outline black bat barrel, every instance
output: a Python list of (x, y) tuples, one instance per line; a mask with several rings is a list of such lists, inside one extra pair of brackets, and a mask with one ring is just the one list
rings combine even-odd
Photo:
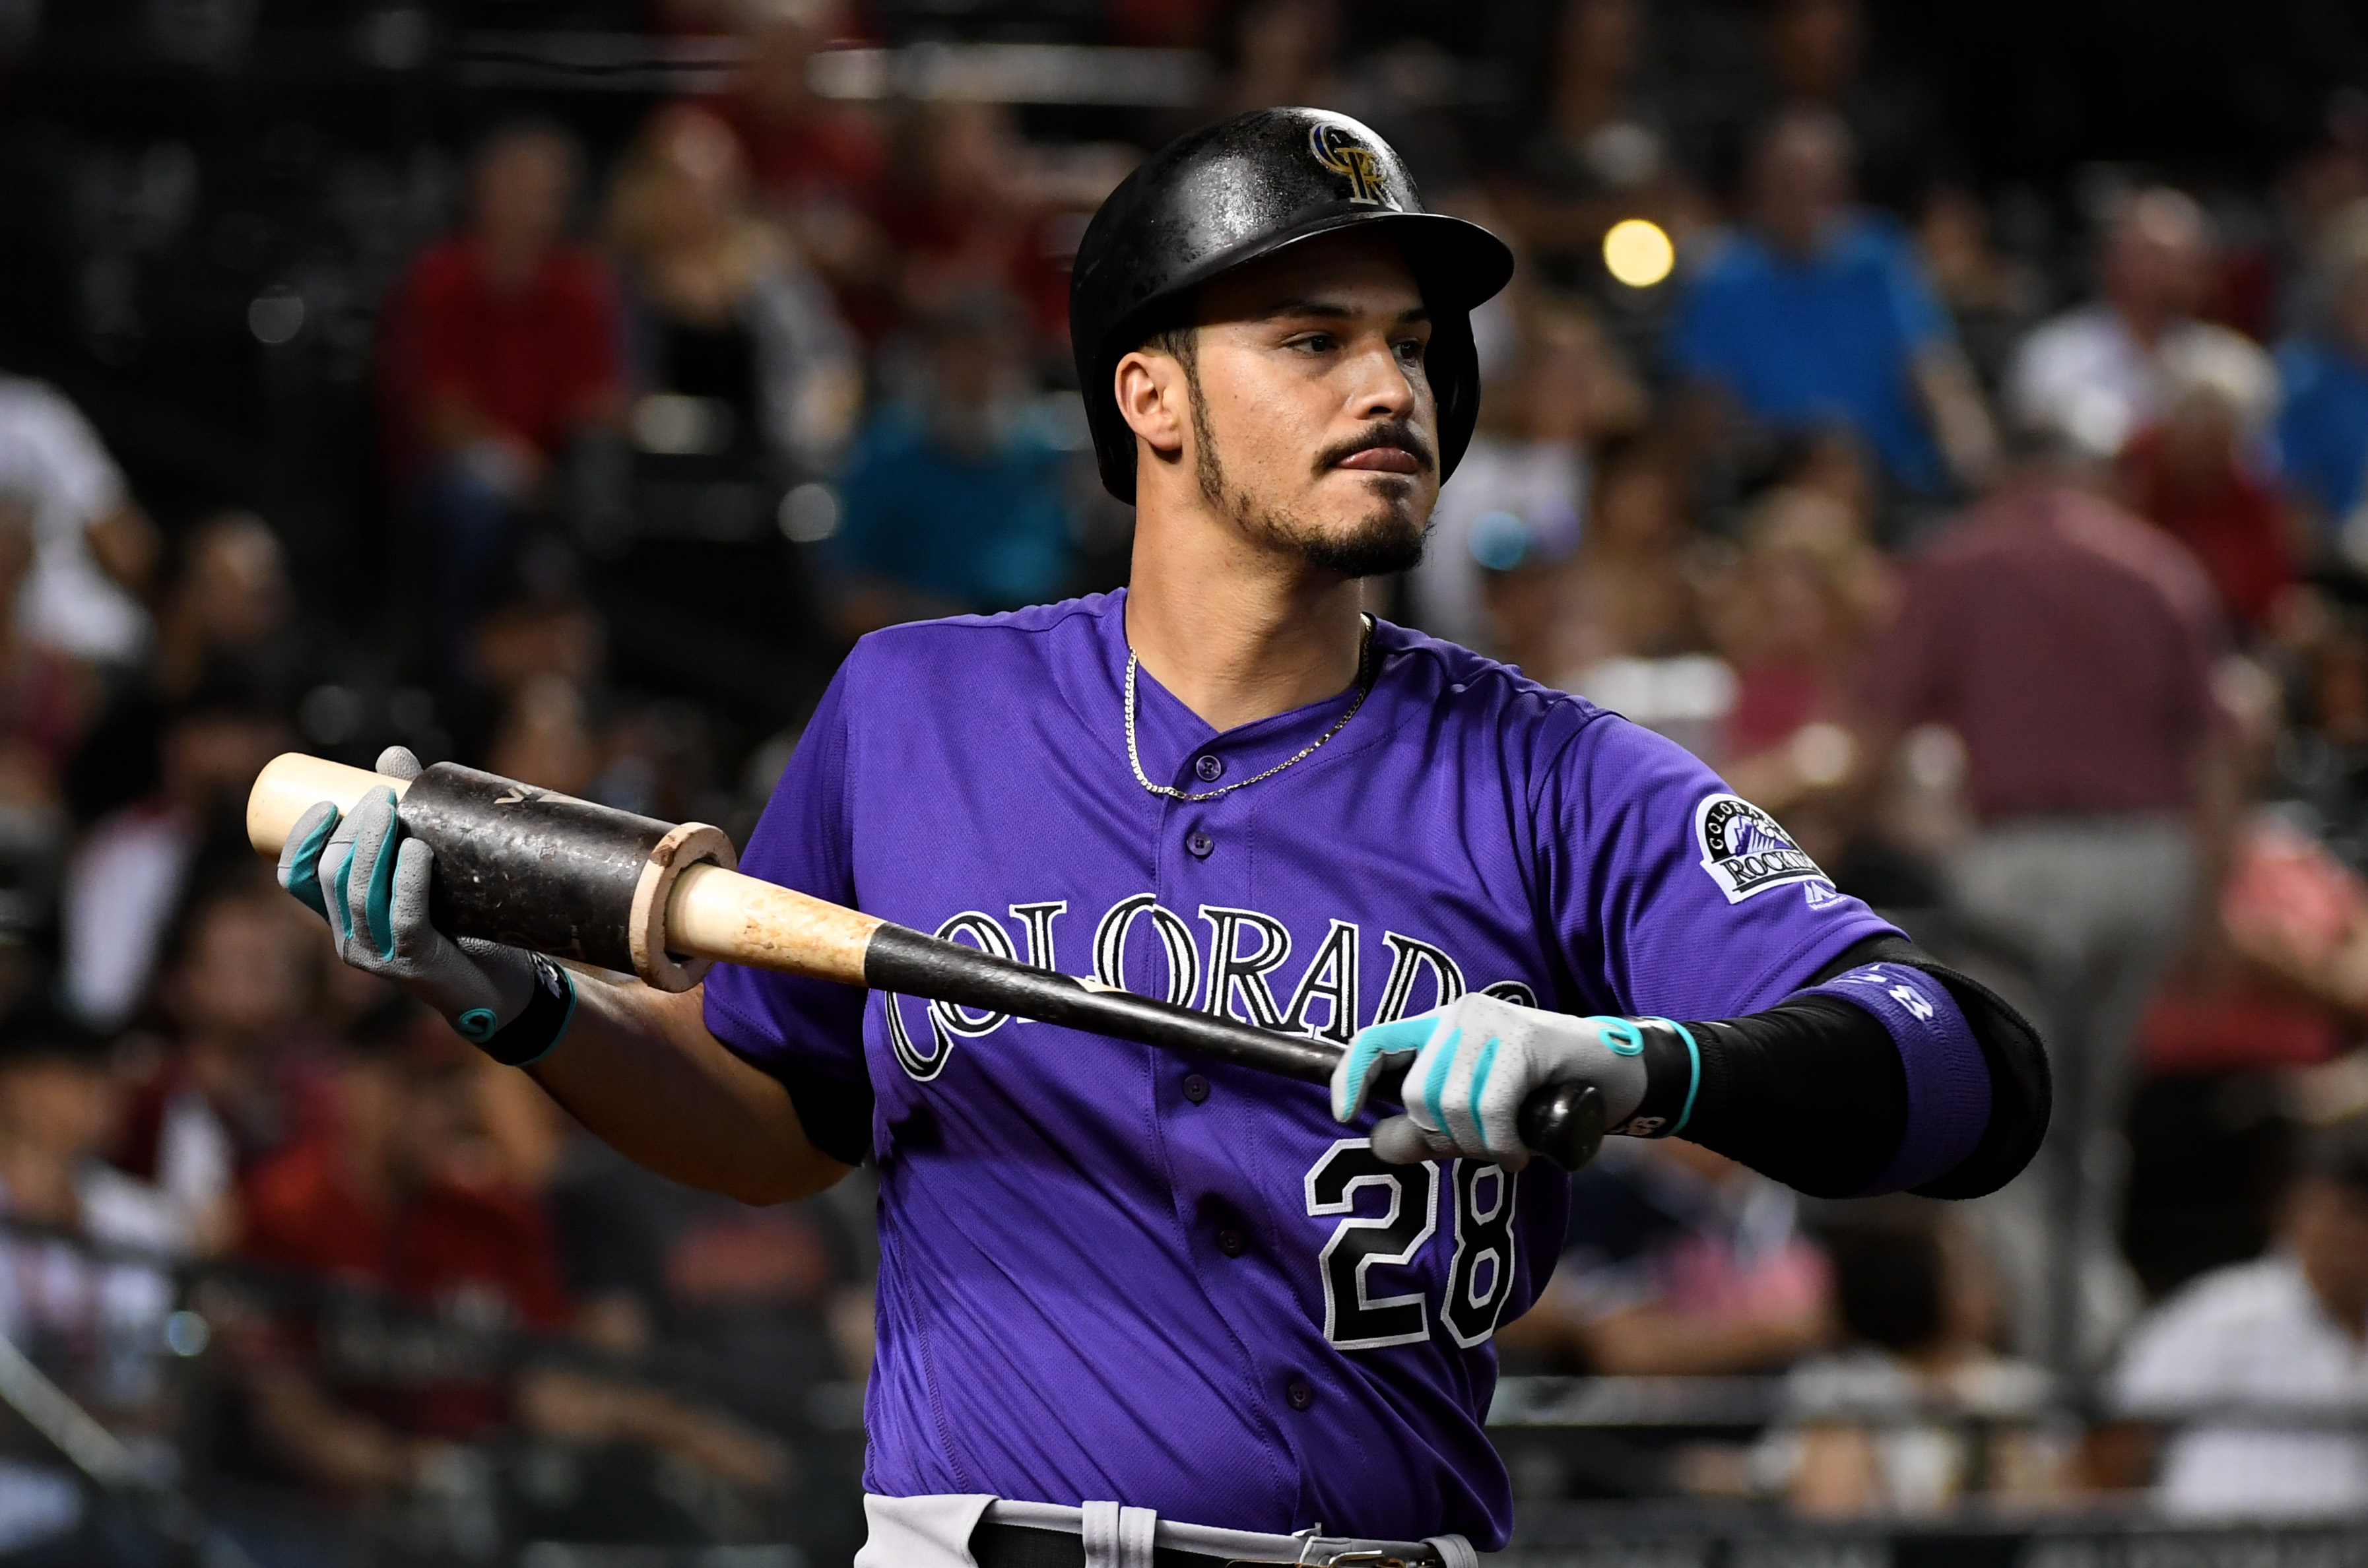
[(485, 938), (621, 971), (635, 970), (630, 937), (635, 891), (657, 845), (674, 829), (669, 824), (554, 793), (448, 762), (434, 764), (410, 783), (397, 812), (404, 830), (434, 848), (437, 870), (431, 906), (435, 925), (448, 934)]

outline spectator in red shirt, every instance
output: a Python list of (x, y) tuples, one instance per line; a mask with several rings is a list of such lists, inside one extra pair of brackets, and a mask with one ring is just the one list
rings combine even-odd
[(847, 0), (750, 0), (743, 10), (743, 61), (728, 92), (709, 105), (738, 137), (760, 208), (787, 233), (805, 259), (832, 288), (841, 315), (868, 341), (876, 341), (894, 326), (897, 307), (888, 284), (895, 263), (876, 212), (890, 161), (888, 139), (869, 106), (824, 100), (814, 92), (811, 71), (816, 53), (854, 31), (856, 23)]
[(2017, 960), (1992, 979), (2050, 1018), (2058, 1108), (2039, 1160), (1986, 1207), (2019, 1309), (2022, 1347), (2069, 1369), (2096, 1362), (2137, 1305), (2135, 1279), (2119, 1256), (2123, 1119), (2133, 1033), (2155, 983), (2189, 933), (2225, 783), (2213, 671), (2221, 639), (2212, 586), (2184, 548), (2040, 462), (1939, 535), (1908, 573), (1898, 619), (1868, 653), (1861, 692), (1879, 729), (1861, 753), (1880, 766), (1909, 726), (1943, 723), (1964, 741), (1971, 803), (1981, 825), (1946, 870), (1954, 913)]
[(758, 191), (826, 270), (868, 259), (877, 249), (862, 244), (861, 212), (888, 165), (886, 141), (871, 116), (860, 107), (820, 99), (812, 89), (811, 68), (814, 54), (853, 28), (844, 0), (758, 0), (746, 8), (744, 58), (728, 94), (712, 106), (739, 136)]
[(317, 1036), (305, 1017), (319, 986), (318, 951), (313, 933), (286, 918), (267, 885), (242, 878), (201, 889), (174, 932), (158, 996), (176, 1035), (174, 1048), (135, 1094), (118, 1164), (164, 1187), (209, 1246), (222, 1244), (234, 1231), (235, 1189), (243, 1180), (284, 1149), (324, 1131), (331, 1113), (330, 1085)]
[[(327, 1314), (366, 1316), (385, 1338), (384, 1308), (462, 1330), (555, 1333), (570, 1321), (546, 1220), (539, 1203), (483, 1171), (468, 1100), (467, 1063), (421, 1030), (404, 1030), (340, 1053), (335, 1127), (288, 1150), (257, 1171), (247, 1186), (243, 1250), (253, 1262), (359, 1289), (350, 1301), (332, 1297)], [(345, 1364), (356, 1336), (332, 1331), (309, 1347), (324, 1357), (319, 1374), (353, 1406), (416, 1438), (467, 1439), (507, 1418), (511, 1393), (489, 1356), (472, 1378), (444, 1366), (418, 1380), (404, 1377), (399, 1357), (378, 1358), (382, 1365)], [(290, 1337), (310, 1338), (298, 1324)]]
[(515, 537), (519, 513), (534, 501), (548, 466), (583, 427), (615, 420), (621, 402), (613, 290), (598, 260), (567, 242), (566, 229), (579, 173), (575, 150), (563, 131), (530, 122), (495, 131), (475, 163), (470, 227), (422, 253), (401, 285), (388, 314), (383, 356), (398, 475), (418, 499), (432, 583), (436, 645), (447, 659), (466, 661), (472, 633)]
[(999, 289), (1024, 302), (1042, 347), (1066, 355), (1067, 260), (1053, 213), (1026, 179), (1027, 154), (1008, 107), (984, 103), (941, 102), (918, 106), (902, 127), (893, 177), (881, 187), (873, 212), (894, 257), (895, 305), (909, 318), (931, 317), (965, 296)]
[(2247, 634), (2264, 631), (2275, 607), (2295, 578), (2298, 536), (2276, 489), (2245, 460), (2271, 410), (2240, 376), (2215, 375), (2214, 365), (2191, 358), (2169, 369), (2173, 398), (2159, 420), (2133, 437), (2117, 459), (2123, 487), (2132, 507), (2189, 547), (2211, 578), (2228, 618)]
[(542, 1193), (518, 1182), (490, 1125), (482, 1087), (483, 1061), (427, 1014), (407, 1010), (382, 1016), (338, 1054), (336, 1126), (267, 1164), (248, 1185), (245, 1254), (292, 1289), (269, 1332), (244, 1345), (258, 1431), (270, 1451), (300, 1475), (349, 1497), (407, 1489), (434, 1472), (443, 1449), (513, 1425), (547, 1437), (590, 1446), (622, 1443), (664, 1452), (723, 1481), (761, 1492), (779, 1484), (783, 1460), (771, 1441), (666, 1395), (572, 1367), (556, 1351), (572, 1321)]

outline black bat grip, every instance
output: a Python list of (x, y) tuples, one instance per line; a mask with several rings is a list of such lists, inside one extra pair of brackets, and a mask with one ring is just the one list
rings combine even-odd
[(1607, 1108), (1603, 1095), (1591, 1085), (1565, 1083), (1545, 1085), (1532, 1092), (1520, 1108), (1517, 1123), (1523, 1143), (1567, 1172), (1576, 1173), (1593, 1160), (1607, 1131)]
[[(1517, 1127), (1524, 1146), (1569, 1173), (1576, 1173), (1594, 1159), (1607, 1132), (1607, 1108), (1601, 1092), (1589, 1084), (1565, 1083), (1545, 1085), (1531, 1092), (1517, 1113)], [(1406, 1103), (1401, 1069), (1379, 1074), (1372, 1085), (1376, 1096)]]

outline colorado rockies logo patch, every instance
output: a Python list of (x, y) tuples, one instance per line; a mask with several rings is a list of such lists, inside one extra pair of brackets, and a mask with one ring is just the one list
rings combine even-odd
[(1733, 904), (1770, 888), (1798, 882), (1830, 884), (1825, 873), (1767, 812), (1732, 794), (1715, 794), (1705, 799), (1697, 811), (1696, 834), (1702, 856), (1701, 866)]
[(1382, 164), (1374, 151), (1359, 142), (1352, 131), (1339, 125), (1319, 123), (1309, 130), (1310, 152), (1323, 166), (1349, 181), (1348, 199), (1355, 204), (1395, 206), (1388, 198)]

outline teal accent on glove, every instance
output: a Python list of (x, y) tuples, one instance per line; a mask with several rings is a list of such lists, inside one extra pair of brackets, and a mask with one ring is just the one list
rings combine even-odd
[(390, 789), (378, 790), (387, 809), (384, 835), (371, 866), (365, 914), (370, 936), (382, 959), (393, 962), (397, 953), (391, 908), (397, 858), (396, 848), (400, 829), (395, 809), (395, 797)]
[(1696, 1039), (1684, 1025), (1671, 1019), (1656, 1017), (1653, 1020), (1669, 1025), (1684, 1040), (1688, 1049), (1691, 1072), (1690, 1084), (1680, 1114), (1671, 1127), (1668, 1135), (1674, 1136), (1681, 1132), (1688, 1123), (1698, 1095), (1702, 1076), (1701, 1055)]
[(1641, 1054), (1644, 1049), (1644, 1040), (1640, 1030), (1627, 1018), (1610, 1016), (1589, 1016), (1584, 1021), (1596, 1025), (1606, 1049), (1622, 1057), (1634, 1057)]
[(455, 1029), (473, 1043), (483, 1045), (499, 1029), (499, 1020), (490, 1008), (477, 1007), (464, 1012), (451, 1021)]
[(327, 899), (329, 918), (336, 930), (339, 949), (345, 948), (351, 938), (351, 918), (349, 898), (349, 881), (354, 856), (354, 843), (349, 838), (344, 846), (342, 858), (329, 875)]
[[(1393, 1164), (1454, 1154), (1520, 1170), (1531, 1155), (1520, 1131), (1521, 1107), (1535, 1091), (1553, 1084), (1584, 1084), (1602, 1092), (1613, 1119), (1623, 1123), (1643, 1101), (1663, 1037), (1631, 1018), (1577, 1018), (1486, 994), (1467, 993), (1440, 1008), (1360, 1031), (1338, 1062), (1332, 1081), (1336, 1120), (1349, 1122), (1387, 1069), (1403, 1070), (1404, 1116), (1386, 1116), (1374, 1128), (1372, 1148)], [(1677, 1113), (1677, 1062), (1668, 1063), (1671, 1118)]]
[(340, 823), (340, 815), (334, 808), (300, 841), (281, 870), (281, 886), (325, 920), (329, 916), (320, 886), (320, 854)]
[(1373, 1079), (1390, 1058), (1415, 1056), (1428, 1040), (1438, 1020), (1420, 1016), (1368, 1027), (1354, 1037), (1342, 1071), (1336, 1074), (1333, 1111), (1337, 1122), (1348, 1124), (1363, 1108)]

